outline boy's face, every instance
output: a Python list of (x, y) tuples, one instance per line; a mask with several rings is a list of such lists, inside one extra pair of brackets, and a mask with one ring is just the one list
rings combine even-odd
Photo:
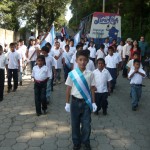
[(35, 41), (31, 41), (31, 45), (35, 45)]
[(93, 43), (90, 43), (90, 46), (93, 47)]
[(48, 56), (48, 53), (46, 51), (42, 51), (42, 53), (44, 56)]
[(15, 51), (15, 45), (11, 46), (10, 45), (10, 49), (12, 52)]
[(135, 62), (134, 65), (135, 69), (139, 69), (140, 67), (140, 63), (139, 62)]
[(74, 45), (73, 41), (70, 41), (70, 46), (73, 47)]
[(69, 51), (69, 47), (67, 47), (65, 49), (67, 53)]
[(44, 63), (42, 59), (38, 59), (36, 62), (39, 67), (41, 67), (45, 64)]
[(98, 64), (97, 65), (99, 70), (103, 70), (105, 66), (105, 65), (102, 61), (98, 61)]
[(85, 69), (88, 62), (88, 58), (85, 58), (87, 57), (80, 55), (82, 56), (77, 57), (76, 61), (79, 67), (79, 68), (84, 70)]
[(113, 50), (111, 49), (108, 50), (109, 55), (113, 56), (111, 55), (113, 55)]
[(138, 55), (134, 55), (134, 59), (139, 59), (139, 56)]
[(60, 45), (59, 43), (56, 43), (56, 49), (59, 49)]

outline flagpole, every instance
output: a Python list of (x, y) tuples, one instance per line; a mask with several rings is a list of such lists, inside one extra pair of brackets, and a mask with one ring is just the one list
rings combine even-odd
[(103, 14), (105, 11), (105, 0), (103, 0)]

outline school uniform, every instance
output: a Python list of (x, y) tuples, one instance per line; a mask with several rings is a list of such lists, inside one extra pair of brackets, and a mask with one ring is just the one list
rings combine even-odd
[[(79, 91), (76, 87), (72, 80), (71, 79), (69, 75), (68, 77), (65, 84), (68, 86), (72, 87), (71, 90), (72, 101), (71, 102), (71, 118), (72, 136), (72, 140), (74, 145), (86, 144), (90, 144), (90, 140), (91, 126), (91, 112), (90, 108), (83, 98)], [(83, 75), (85, 78), (90, 89), (91, 86), (95, 86), (95, 82), (93, 74), (91, 71), (85, 70), (83, 73)], [(81, 130), (80, 128), (80, 123), (82, 126)]]
[(97, 58), (97, 59), (102, 58), (104, 59), (105, 58), (105, 54), (101, 49), (97, 50), (96, 54)]
[(8, 63), (7, 58), (4, 54), (1, 54), (0, 57), (0, 101), (4, 100), (3, 99), (4, 88), (5, 76), (5, 68)]
[(71, 45), (69, 51), (73, 53), (73, 55), (76, 51), (76, 47), (71, 47)]
[(97, 108), (97, 112), (101, 110), (101, 108), (103, 109), (103, 113), (106, 112), (107, 112), (108, 102), (107, 100), (108, 96), (108, 81), (109, 83), (112, 79), (112, 78), (108, 70), (104, 68), (101, 72), (99, 69), (97, 69), (93, 72), (95, 81), (95, 86), (97, 90), (96, 89), (95, 96)]
[(95, 65), (96, 52), (96, 48), (94, 47), (89, 47), (88, 49), (90, 52), (90, 58), (94, 63)]
[(19, 53), (15, 52), (17, 51), (13, 52), (10, 51), (7, 56), (8, 62), (8, 90), (11, 90), (12, 88), (12, 86), (11, 81), (13, 77), (14, 86), (14, 90), (16, 90), (18, 87), (18, 70), (20, 66), (19, 67), (20, 63), (19, 65), (20, 60), (20, 56)]
[[(130, 60), (127, 64), (127, 67), (131, 69), (134, 69), (134, 59)], [(140, 64), (140, 68), (143, 68), (142, 64)]]
[(32, 76), (34, 79), (35, 80), (34, 87), (35, 103), (37, 116), (39, 114), (41, 114), (41, 104), (42, 106), (42, 110), (45, 112), (47, 108), (46, 96), (47, 80), (49, 77), (50, 79), (50, 71), (48, 71), (48, 67), (44, 65), (43, 67), (42, 65), (41, 69), (39, 66), (35, 66), (33, 67)]
[(60, 49), (56, 50), (56, 49), (52, 52), (54, 52), (54, 58), (56, 73), (56, 78), (58, 81), (59, 83), (61, 79), (60, 73), (61, 75), (62, 63), (62, 54), (57, 61), (55, 58), (55, 56), (59, 56), (60, 54)]
[(28, 54), (29, 55), (28, 58), (30, 62), (30, 66), (31, 70), (32, 72), (32, 70), (35, 65), (37, 57), (37, 54), (35, 46), (30, 46)]
[[(134, 108), (138, 106), (138, 103), (141, 97), (142, 91), (142, 82), (143, 78), (139, 73), (135, 73), (133, 77), (131, 78), (130, 79), (131, 91), (132, 103), (131, 101), (132, 105), (132, 108)], [(133, 69), (131, 69), (128, 75), (129, 78), (131, 75), (135, 70)], [(145, 71), (141, 68), (140, 67), (139, 72), (140, 72), (144, 74), (145, 74)]]
[(117, 50), (119, 54), (121, 57), (122, 58), (123, 46), (122, 45), (118, 45), (117, 48)]
[(46, 93), (47, 102), (51, 101), (50, 100), (51, 92), (52, 89), (50, 88), (52, 88), (51, 83), (52, 85), (51, 81), (52, 83), (53, 73), (53, 67), (55, 67), (55, 65), (54, 58), (48, 55), (49, 56), (45, 57), (46, 65), (48, 68), (49, 74), (50, 76), (47, 82), (47, 86)]
[(116, 59), (115, 55), (109, 56), (111, 55), (109, 55), (105, 57), (105, 61), (107, 70), (108, 70), (112, 77), (113, 78), (111, 82), (112, 88), (112, 93), (114, 88), (115, 88), (117, 76), (117, 67), (116, 69), (118, 62), (119, 64), (118, 59)]
[(104, 50), (105, 55), (109, 54), (108, 53), (108, 47), (111, 45), (108, 43), (103, 43), (105, 47)]
[(92, 72), (95, 70), (95, 66), (92, 60), (89, 59), (89, 60), (86, 66), (86, 70), (88, 70)]
[(64, 74), (65, 82), (68, 76), (68, 74), (71, 70), (71, 63), (70, 62), (72, 58), (73, 54), (74, 53), (69, 51), (69, 52), (64, 51), (63, 56), (61, 57), (63, 57), (65, 61), (64, 70)]

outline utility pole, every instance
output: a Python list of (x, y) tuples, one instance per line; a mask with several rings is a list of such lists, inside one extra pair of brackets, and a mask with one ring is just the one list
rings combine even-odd
[(105, 11), (105, 0), (103, 0), (103, 14)]

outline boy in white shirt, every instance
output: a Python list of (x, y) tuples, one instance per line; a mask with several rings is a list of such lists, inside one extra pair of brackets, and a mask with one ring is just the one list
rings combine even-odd
[(90, 42), (90, 47), (88, 49), (90, 52), (90, 58), (93, 62), (95, 65), (96, 52), (96, 48), (94, 47), (94, 43), (92, 42)]
[(102, 107), (103, 111), (103, 114), (106, 115), (107, 115), (107, 111), (108, 103), (107, 99), (108, 97), (108, 93), (112, 92), (111, 91), (111, 82), (112, 78), (108, 70), (106, 69), (105, 68), (105, 60), (103, 58), (99, 58), (97, 61), (97, 66), (98, 68), (93, 72), (96, 85), (95, 85), (96, 87), (95, 96), (97, 108), (97, 110), (95, 114), (98, 115), (98, 113)]
[(5, 76), (5, 68), (8, 69), (8, 63), (7, 58), (4, 54), (3, 52), (3, 48), (0, 44), (0, 101), (4, 100), (3, 99), (4, 88)]
[(74, 47), (74, 41), (72, 40), (71, 39), (69, 44), (70, 48), (70, 52), (72, 52), (74, 54), (76, 51), (76, 47)]
[(57, 80), (59, 85), (61, 83), (60, 79), (61, 81), (61, 75), (60, 77), (62, 66), (62, 55), (63, 51), (60, 47), (60, 43), (59, 42), (55, 42), (56, 46), (56, 48), (54, 50), (54, 58), (55, 64), (56, 74), (56, 78), (54, 80), (56, 84), (56, 82)]
[(54, 77), (56, 73), (55, 72), (55, 65), (54, 58), (53, 57), (48, 55), (49, 51), (49, 48), (45, 46), (44, 47), (43, 46), (41, 50), (42, 52), (42, 53), (45, 57), (46, 67), (47, 65), (50, 76), (47, 82), (47, 86), (46, 93), (47, 104), (49, 104), (51, 97), (50, 99), (51, 93), (51, 85), (53, 74), (54, 71)]
[(110, 46), (109, 42), (109, 38), (106, 38), (105, 41), (105, 43), (103, 43), (105, 47), (104, 51), (105, 55), (108, 55), (108, 47)]
[(107, 69), (111, 75), (113, 79), (112, 78), (111, 85), (112, 85), (111, 87), (111, 91), (112, 93), (114, 89), (116, 84), (117, 76), (119, 75), (118, 64), (119, 64), (118, 60), (114, 54), (114, 48), (110, 46), (108, 49), (108, 54), (105, 58), (106, 67)]
[(142, 91), (142, 81), (144, 77), (146, 77), (145, 71), (141, 68), (140, 67), (140, 61), (137, 59), (135, 59), (134, 62), (134, 68), (131, 69), (128, 75), (128, 77), (130, 80), (131, 89), (132, 105), (132, 110), (135, 111), (137, 110), (138, 104), (141, 97)]
[(8, 92), (9, 94), (12, 88), (12, 86), (11, 81), (13, 77), (14, 84), (13, 91), (14, 92), (17, 90), (18, 86), (18, 72), (20, 68), (20, 57), (19, 53), (16, 52), (15, 47), (15, 43), (11, 43), (10, 46), (10, 52), (9, 52), (7, 57), (8, 61)]
[(106, 55), (105, 54), (104, 49), (105, 47), (103, 43), (102, 45), (101, 43), (100, 48), (101, 49), (97, 50), (96, 55), (96, 59), (103, 58), (104, 59)]

